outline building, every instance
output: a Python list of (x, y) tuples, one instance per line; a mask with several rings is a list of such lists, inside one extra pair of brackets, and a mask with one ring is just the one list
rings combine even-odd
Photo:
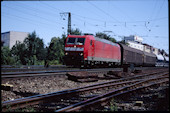
[(144, 47), (141, 43), (130, 41), (128, 40), (124, 42), (128, 43), (128, 46), (139, 50), (143, 51)]
[(128, 46), (139, 50), (143, 51), (144, 48), (142, 44), (141, 44), (143, 40), (142, 38), (134, 35), (132, 35), (124, 37), (125, 43), (128, 43)]
[(125, 41), (129, 40), (127, 41), (139, 42), (137, 43), (142, 43), (143, 40), (144, 39), (140, 37), (135, 35), (131, 35), (129, 36), (125, 36), (124, 39)]
[(153, 52), (155, 55), (159, 55), (160, 54), (160, 50), (157, 48), (153, 47)]
[(1, 44), (3, 44), (3, 46), (7, 46), (11, 49), (16, 43), (16, 41), (18, 41), (23, 42), (26, 37), (27, 37), (29, 33), (27, 32), (19, 32), (13, 31), (9, 31), (7, 32), (1, 33)]
[(143, 44), (144, 46), (143, 52), (144, 51), (149, 53), (153, 53), (153, 47), (147, 44)]

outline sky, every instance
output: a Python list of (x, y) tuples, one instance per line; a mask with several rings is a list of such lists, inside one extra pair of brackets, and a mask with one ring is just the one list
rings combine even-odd
[(156, 48), (163, 49), (169, 54), (169, 25), (168, 4), (168, 0), (98, 0), (80, 0), (52, 1), (38, 1), (1, 1), (1, 33), (9, 31), (30, 32), (36, 31), (37, 36), (43, 40), (45, 45), (48, 46), (53, 36), (54, 37), (61, 37), (63, 33), (67, 34), (68, 18), (68, 12), (72, 13), (71, 14), (71, 28), (74, 29), (78, 28), (82, 33), (90, 33), (95, 34), (98, 32), (102, 32), (107, 34), (113, 37), (118, 41), (122, 40), (124, 36), (135, 35), (139, 36), (143, 38), (143, 43), (146, 43)]

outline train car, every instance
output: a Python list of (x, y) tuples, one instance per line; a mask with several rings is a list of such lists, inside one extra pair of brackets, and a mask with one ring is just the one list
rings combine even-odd
[(157, 57), (156, 65), (154, 66), (159, 67), (163, 67), (164, 65), (165, 60), (164, 59), (163, 55), (159, 54), (160, 55), (156, 55)]
[(143, 65), (144, 58), (143, 60), (143, 51), (133, 48), (127, 46), (127, 45), (119, 43), (119, 44), (121, 48), (121, 52), (122, 56), (121, 61), (121, 65), (126, 65), (124, 64), (128, 65), (141, 66)]
[(119, 65), (121, 62), (121, 53), (119, 44), (117, 44), (107, 40), (98, 38), (93, 36), (94, 35), (68, 35), (65, 45), (65, 52), (64, 61), (66, 65), (80, 66), (82, 65), (86, 67), (96, 65), (115, 65), (115, 64)]
[(122, 64), (121, 62), (122, 65), (128, 64), (126, 65), (142, 66), (155, 66), (156, 60), (156, 55), (152, 53), (149, 53), (133, 48), (126, 46), (128, 45), (122, 44), (119, 43), (119, 44), (121, 47), (122, 58), (121, 60)]
[(165, 62), (164, 63), (164, 67), (169, 67), (169, 57), (168, 56), (164, 56)]
[(155, 54), (151, 53), (150, 53), (143, 51), (144, 55), (144, 60), (143, 65), (146, 66), (155, 66), (156, 64), (157, 58)]

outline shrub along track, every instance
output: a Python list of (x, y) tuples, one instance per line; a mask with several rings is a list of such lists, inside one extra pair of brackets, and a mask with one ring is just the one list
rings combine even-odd
[(96, 105), (106, 105), (109, 101), (113, 97), (122, 95), (130, 92), (139, 91), (142, 89), (153, 86), (168, 82), (170, 80), (168, 79), (169, 71), (167, 68), (165, 72), (165, 70), (158, 70), (154, 72), (148, 74), (136, 75), (132, 77), (122, 78), (123, 79), (114, 80), (107, 82), (100, 83), (88, 86), (61, 91), (57, 92), (33, 96), (20, 99), (18, 99), (11, 101), (6, 101), (2, 103), (2, 111), (8, 111), (9, 109), (13, 110), (15, 109), (22, 110), (22, 111), (29, 106), (35, 110), (38, 111), (45, 111), (43, 112), (49, 111), (53, 111), (57, 110), (58, 111), (62, 111), (87, 110), (91, 110), (91, 109), (96, 107)]

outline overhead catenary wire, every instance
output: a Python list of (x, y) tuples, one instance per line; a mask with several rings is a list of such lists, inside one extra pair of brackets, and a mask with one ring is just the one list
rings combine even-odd
[[(6, 7), (12, 9), (14, 9), (14, 10), (19, 12), (25, 15), (30, 15), (31, 16), (40, 18), (54, 24), (54, 22), (51, 22), (54, 20), (50, 20), (46, 18), (39, 16), (35, 14), (31, 14), (27, 12), (27, 13), (24, 12), (18, 9), (16, 9), (15, 8), (4, 5)], [(63, 25), (65, 24), (61, 23), (55, 21), (55, 23)]]
[[(17, 18), (15, 19), (19, 21), (19, 22), (22, 21), (26, 24), (31, 23), (29, 24), (34, 26), (36, 24), (37, 26), (35, 27), (41, 27), (41, 25), (46, 26), (44, 27), (46, 30), (46, 27), (50, 28), (54, 28), (57, 29), (59, 28), (55, 28), (57, 27), (53, 24), (52, 23), (50, 27), (49, 24), (38, 21), (36, 22), (36, 21), (29, 18), (22, 17), (17, 15), (5, 13), (1, 15)], [(8, 18), (6, 19), (10, 19), (12, 18)], [(36, 23), (34, 23), (35, 21)], [(34, 21), (34, 22), (33, 23), (33, 21)]]

